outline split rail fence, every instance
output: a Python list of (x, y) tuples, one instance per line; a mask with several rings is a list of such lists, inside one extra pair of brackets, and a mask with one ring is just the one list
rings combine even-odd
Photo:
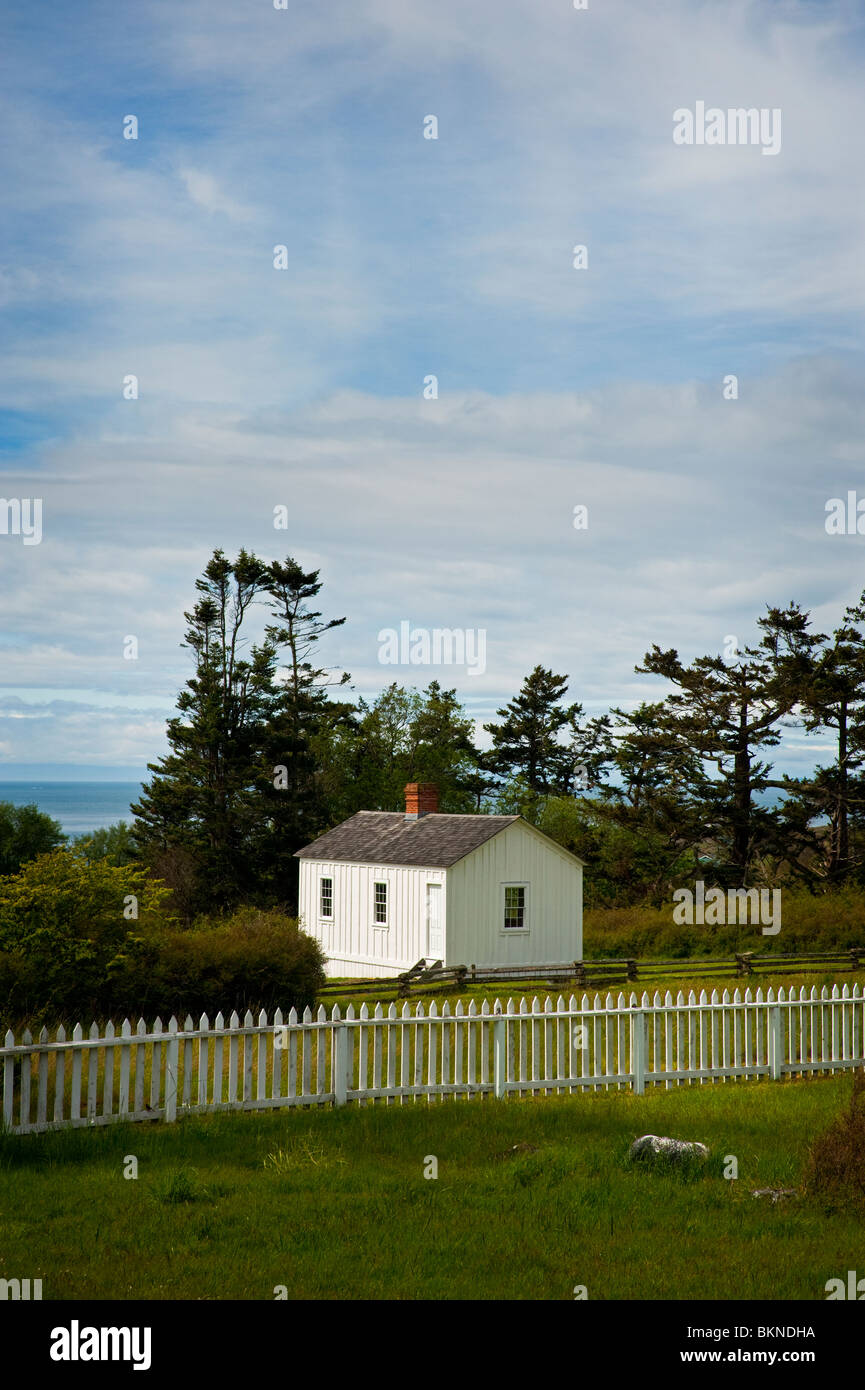
[(574, 961), (552, 964), (525, 964), (495, 967), (468, 965), (444, 966), (441, 961), (420, 960), (411, 969), (389, 978), (329, 980), (319, 989), (319, 997), (345, 997), (374, 993), (379, 996), (392, 991), (398, 999), (461, 991), (472, 985), (485, 984), (503, 989), (522, 982), (603, 990), (639, 981), (651, 986), (663, 978), (699, 975), (712, 981), (733, 977), (741, 978), (761, 973), (781, 975), (850, 970), (859, 971), (865, 964), (865, 946), (824, 951), (783, 954), (772, 952), (743, 952), (720, 958), (692, 957), (660, 960), (639, 960), (631, 958)]
[(571, 1093), (587, 1089), (667, 1087), (840, 1071), (865, 1064), (865, 996), (858, 984), (832, 987), (740, 992), (672, 994), (564, 997), (463, 1005), (409, 1005), (339, 1010), (283, 1014), (222, 1018), (152, 1024), (91, 1026), (86, 1038), (79, 1023), (68, 1039), (62, 1026), (51, 1039), (44, 1027), (35, 1041), (27, 1030), (18, 1043), (10, 1030), (0, 1051), (3, 1128), (16, 1134), (120, 1121), (176, 1120), (179, 1115), (227, 1110), (439, 1100), (445, 1098)]

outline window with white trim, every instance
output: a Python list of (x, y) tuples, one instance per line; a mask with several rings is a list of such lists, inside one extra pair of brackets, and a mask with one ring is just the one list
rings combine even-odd
[(322, 877), (320, 880), (320, 917), (330, 919), (333, 915), (333, 881), (331, 877)]
[(504, 889), (503, 912), (503, 930), (523, 931), (528, 930), (528, 919), (527, 884), (505, 884)]
[(374, 884), (374, 912), (373, 919), (376, 926), (387, 926), (387, 882), (377, 881)]

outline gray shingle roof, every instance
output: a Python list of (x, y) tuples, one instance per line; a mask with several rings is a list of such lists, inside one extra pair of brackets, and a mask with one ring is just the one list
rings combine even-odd
[(455, 814), (428, 814), (409, 821), (402, 812), (378, 812), (360, 811), (297, 852), (295, 857), (364, 863), (447, 868), (521, 818), (513, 815)]

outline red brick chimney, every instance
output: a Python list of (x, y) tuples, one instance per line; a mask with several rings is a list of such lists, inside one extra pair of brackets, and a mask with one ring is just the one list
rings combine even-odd
[(406, 818), (417, 819), (428, 814), (434, 814), (438, 812), (438, 790), (436, 785), (431, 783), (413, 783), (405, 785), (406, 808), (405, 812)]

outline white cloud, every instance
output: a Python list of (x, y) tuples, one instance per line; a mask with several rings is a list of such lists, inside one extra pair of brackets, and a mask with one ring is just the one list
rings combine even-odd
[[(61, 761), (143, 759), (160, 743), (162, 723), (144, 699), (169, 702), (190, 671), (179, 645), (195, 581), (214, 546), (293, 554), (322, 571), (324, 611), (349, 617), (322, 655), (352, 671), (359, 689), (439, 675), (477, 704), (508, 699), (536, 661), (571, 674), (573, 695), (599, 705), (653, 696), (658, 687), (632, 670), (653, 640), (696, 655), (735, 633), (746, 642), (762, 605), (797, 597), (829, 627), (862, 583), (858, 539), (825, 536), (823, 502), (861, 481), (862, 406), (856, 359), (863, 292), (860, 40), (843, 5), (599, 5), (586, 12), (524, 0), (443, 0), (433, 8), (380, 0), (278, 11), (223, 0), (157, 0), (114, 28), (71, 14), (48, 25), (30, 66), (12, 61), (3, 115), (4, 210), (11, 264), (0, 272), (0, 295), (18, 316), (0, 364), (3, 406), (40, 417), (48, 443), (3, 467), (0, 493), (44, 496), (44, 543), (29, 549), (0, 536), (0, 582), (4, 595), (0, 689), (98, 690), (140, 710), (50, 706)], [(752, 149), (682, 149), (672, 145), (672, 110), (696, 101), (783, 108), (784, 147), (775, 160)], [(378, 666), (374, 633), (403, 620), (488, 630), (485, 676)], [(39, 757), (44, 720), (13, 718), (15, 759)], [(140, 140), (123, 141), (119, 118), (129, 109), (140, 115)], [(76, 93), (99, 73), (102, 105), (85, 107)], [(722, 373), (740, 375), (740, 400), (721, 400)], [(576, 241), (591, 248), (586, 275), (570, 268)], [(437, 112), (441, 139), (423, 141), (421, 119)], [(420, 398), (424, 375), (440, 375), (439, 400)], [(140, 399), (120, 400), (125, 374), (139, 376)], [(139, 662), (122, 661), (125, 634), (139, 636)], [(289, 270), (272, 270), (273, 245), (289, 246)], [(590, 506), (589, 531), (571, 527), (576, 503)], [(272, 529), (275, 504), (289, 506), (290, 531)]]
[[(110, 445), (81, 441), (48, 450), (43, 544), (26, 550), (9, 537), (0, 546), (0, 581), (8, 598), (1, 678), (6, 687), (78, 688), (92, 684), (125, 700), (156, 695), (169, 705), (191, 668), (179, 646), (197, 575), (217, 544), (233, 554), (242, 544), (268, 557), (289, 553), (323, 573), (322, 611), (349, 618), (321, 650), (327, 664), (349, 669), (360, 691), (439, 678), (472, 700), (506, 700), (537, 661), (570, 674), (575, 697), (601, 705), (658, 693), (656, 684), (632, 673), (654, 640), (690, 655), (719, 650), (728, 632), (747, 642), (765, 605), (795, 599), (819, 611), (818, 626), (830, 625), (862, 586), (860, 539), (825, 535), (824, 498), (854, 482), (846, 462), (826, 463), (861, 435), (861, 404), (838, 372), (832, 394), (802, 392), (800, 371), (792, 366), (751, 385), (760, 406), (711, 398), (704, 390), (613, 386), (577, 396), (469, 397), (423, 404), (448, 410), (451, 426), (434, 430), (415, 401), (382, 401), (347, 392), (282, 416), (168, 412), (145, 440), (113, 432)], [(487, 673), (470, 679), (455, 668), (381, 667), (376, 632), (404, 620), (417, 625), (482, 628), (487, 632)], [(94, 712), (73, 760), (84, 760), (101, 737), (101, 713)], [(574, 503), (589, 504), (589, 531), (572, 529)], [(131, 632), (139, 638), (140, 660), (123, 660), (122, 639)], [(273, 506), (289, 505), (289, 531), (273, 529)], [(64, 472), (79, 478), (87, 456), (90, 481), (63, 485)], [(813, 364), (813, 380), (824, 380), (827, 363)], [(134, 742), (154, 723), (134, 725)], [(22, 743), (15, 758), (33, 756)]]
[(238, 203), (221, 189), (215, 177), (205, 171), (192, 168), (181, 168), (178, 172), (192, 201), (207, 212), (223, 214), (233, 220), (244, 222), (250, 221), (253, 216), (252, 210)]

